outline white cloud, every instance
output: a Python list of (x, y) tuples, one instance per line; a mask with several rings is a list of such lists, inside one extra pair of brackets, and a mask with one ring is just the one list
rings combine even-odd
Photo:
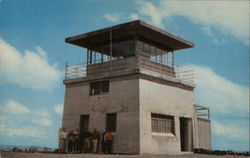
[(133, 20), (138, 20), (139, 19), (139, 15), (134, 13), (130, 14), (130, 19)]
[(6, 123), (1, 123), (0, 129), (1, 133), (1, 134), (9, 136), (18, 136), (24, 138), (22, 137), (37, 138), (44, 138), (46, 136), (46, 132), (40, 128), (39, 128), (32, 126), (28, 125), (24, 125), (24, 127), (11, 127), (5, 124)]
[(63, 113), (63, 106), (64, 108), (63, 104), (59, 104), (55, 106), (54, 107), (54, 111), (58, 114), (62, 115)]
[(137, 2), (140, 6), (139, 13), (143, 15), (147, 16), (151, 18), (151, 22), (155, 25), (160, 26), (162, 26), (162, 18), (164, 17), (162, 13), (163, 13), (162, 10), (157, 7), (150, 2), (138, 1)]
[(125, 14), (127, 13), (119, 12), (121, 13), (117, 12), (115, 13), (111, 13), (113, 14), (108, 13), (104, 14), (104, 18), (108, 21), (114, 23), (123, 22), (133, 20), (137, 20), (139, 19), (139, 15), (135, 13), (131, 13), (130, 15)]
[(45, 136), (46, 134), (46, 128), (51, 127), (53, 126), (53, 122), (51, 120), (49, 113), (46, 109), (32, 109), (17, 102), (13, 100), (9, 100), (11, 101), (6, 102), (4, 106), (1, 107), (0, 116), (0, 132), (2, 135), (15, 136), (24, 136), (35, 137), (40, 138)]
[(40, 109), (38, 110), (32, 111), (33, 114), (39, 116), (44, 117), (48, 117), (49, 116), (49, 112), (45, 109)]
[(18, 103), (12, 100), (11, 100), (7, 102), (5, 108), (3, 110), (6, 112), (13, 114), (26, 114), (30, 113), (30, 109), (29, 109), (21, 104)]
[(235, 124), (231, 122), (230, 124), (223, 124), (217, 121), (213, 120), (212, 123), (212, 133), (217, 135), (225, 139), (225, 140), (229, 138), (232, 139), (245, 140), (249, 140), (249, 127), (245, 126), (241, 126), (239, 122), (238, 122)]
[(242, 114), (239, 116), (248, 116), (249, 104), (249, 99), (248, 101), (249, 93), (249, 88), (234, 83), (218, 75), (211, 69), (207, 67), (197, 66), (190, 66), (188, 67), (195, 70), (195, 81), (197, 85), (197, 86), (195, 90), (196, 99), (196, 103), (206, 106), (210, 106), (212, 113), (217, 114), (230, 114), (230, 116), (235, 115)]
[(26, 50), (23, 55), (15, 48), (0, 38), (0, 63), (1, 67), (0, 68), (1, 82), (6, 83), (12, 83), (17, 84), (22, 87), (32, 88), (33, 89), (46, 90), (50, 90), (55, 87), (58, 82), (62, 74), (56, 67), (55, 65), (49, 65), (47, 58), (47, 54), (41, 47), (36, 47), (36, 51)]
[(33, 123), (33, 124), (37, 125), (48, 126), (49, 127), (53, 125), (52, 121), (48, 118), (50, 118), (49, 113), (46, 109), (31, 109), (13, 100), (9, 100), (5, 105), (2, 112), (5, 117), (8, 118), (11, 116), (15, 117), (15, 119), (19, 118), (18, 121), (27, 122)]
[(117, 13), (112, 14), (106, 13), (104, 16), (105, 19), (111, 22), (115, 23), (120, 21), (121, 19), (120, 15)]
[(249, 1), (245, 0), (246, 1), (177, 1), (179, 0), (173, 1), (169, 1), (161, 0), (159, 4), (157, 5), (152, 4), (151, 2), (137, 1), (137, 3), (139, 6), (139, 14), (149, 17), (154, 25), (161, 26), (163, 21), (173, 16), (182, 16), (187, 18), (193, 22), (200, 24), (207, 28), (209, 27), (214, 28), (211, 30), (216, 30), (225, 35), (229, 35), (244, 42), (248, 44), (249, 42)]
[(30, 122), (34, 124), (45, 126), (49, 127), (53, 126), (53, 125), (52, 121), (47, 118), (41, 117), (42, 118), (38, 117), (39, 118), (34, 117), (30, 119)]
[[(232, 82), (222, 77), (217, 74), (211, 69), (207, 67), (201, 66), (193, 65), (191, 66), (187, 66), (191, 69), (195, 70), (195, 80), (196, 84), (195, 93), (195, 103), (204, 106), (209, 107), (212, 118), (212, 135), (218, 136), (224, 142), (236, 140), (242, 142), (243, 144), (248, 137), (249, 129), (249, 124), (248, 120), (249, 114), (249, 88)], [(216, 142), (215, 146), (218, 145), (219, 142)], [(222, 148), (226, 148), (230, 146), (226, 146)]]
[(48, 57), (46, 52), (40, 47), (35, 47), (35, 48), (37, 52), (41, 57), (42, 58), (48, 60)]

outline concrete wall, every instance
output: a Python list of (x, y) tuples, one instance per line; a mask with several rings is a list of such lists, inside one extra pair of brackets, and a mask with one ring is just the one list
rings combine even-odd
[[(110, 79), (110, 89), (108, 94), (97, 95), (89, 96), (89, 81), (70, 83), (66, 83), (65, 101), (62, 127), (65, 127), (69, 130), (73, 130), (79, 127), (81, 114), (90, 114), (89, 128), (91, 132), (95, 128), (100, 132), (104, 130), (106, 126), (106, 113), (117, 113), (117, 124), (116, 133), (114, 133), (114, 142), (113, 151), (119, 153), (148, 153), (163, 154), (178, 153), (181, 151), (180, 136), (180, 117), (193, 119), (193, 91), (183, 89), (138, 78), (129, 76), (131, 77), (118, 77)], [(151, 113), (156, 113), (174, 116), (175, 134), (167, 133), (151, 133)]]
[(89, 128), (91, 132), (95, 127), (100, 132), (104, 130), (106, 126), (106, 113), (117, 113), (117, 122), (116, 133), (114, 133), (114, 138), (113, 151), (121, 153), (129, 151), (131, 153), (139, 153), (139, 104), (138, 100), (139, 96), (139, 83), (138, 79), (130, 79), (126, 80), (118, 79), (110, 79), (110, 88), (109, 93), (101, 95), (97, 95), (89, 96), (89, 83), (87, 82), (71, 83), (66, 86), (65, 98), (64, 107), (63, 122), (62, 127), (65, 127), (69, 130), (73, 130), (79, 127), (81, 114), (90, 114)]
[[(139, 83), (140, 99), (140, 145), (141, 143), (140, 149), (140, 153), (155, 153), (159, 154), (170, 153), (176, 153), (181, 151), (180, 142), (180, 125), (179, 117), (193, 118), (193, 101), (194, 99), (192, 91), (182, 89), (145, 80), (140, 79)], [(175, 134), (155, 134), (151, 132), (151, 112), (155, 113), (164, 114), (174, 116), (175, 126)]]

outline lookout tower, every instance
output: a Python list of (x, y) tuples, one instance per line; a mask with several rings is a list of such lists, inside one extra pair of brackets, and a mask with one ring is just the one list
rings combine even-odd
[[(199, 106), (194, 106), (194, 96), (193, 91), (195, 87), (193, 75), (193, 71), (174, 64), (174, 55), (175, 51), (194, 47), (194, 44), (188, 41), (157, 28), (139, 20), (130, 22), (67, 38), (66, 42), (86, 49), (86, 62), (80, 64), (70, 65), (66, 65), (64, 85), (66, 86), (62, 127), (66, 127), (69, 131), (79, 128), (82, 132), (85, 128), (91, 131), (95, 128), (100, 132), (106, 129), (110, 130), (114, 133), (113, 152), (118, 153), (155, 153), (159, 154), (168, 153), (174, 153), (184, 151), (191, 151), (195, 148), (211, 148), (210, 134), (210, 122), (209, 118), (198, 118), (197, 110), (204, 110)], [(203, 114), (208, 116), (208, 113)]]

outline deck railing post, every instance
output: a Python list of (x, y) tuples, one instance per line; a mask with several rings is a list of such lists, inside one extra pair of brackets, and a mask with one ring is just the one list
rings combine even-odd
[(68, 64), (69, 63), (65, 62), (65, 74), (64, 78), (67, 79), (67, 75), (68, 71), (67, 73), (68, 69)]

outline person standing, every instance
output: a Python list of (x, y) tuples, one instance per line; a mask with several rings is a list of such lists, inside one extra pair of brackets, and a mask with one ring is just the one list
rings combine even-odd
[(101, 140), (102, 148), (102, 153), (105, 153), (106, 151), (106, 130), (104, 130), (102, 134)]
[(79, 131), (77, 128), (74, 132), (74, 150), (73, 148), (74, 152), (78, 152), (76, 153), (80, 152), (80, 140)]
[(74, 136), (73, 130), (72, 129), (68, 135), (68, 152), (71, 153), (73, 152)]
[(60, 152), (66, 152), (66, 143), (68, 134), (67, 133), (66, 128), (62, 128), (62, 129), (59, 135), (60, 141)]
[(106, 140), (107, 150), (110, 155), (112, 153), (112, 149), (113, 135), (111, 131), (109, 129), (106, 134)]
[(84, 152), (85, 146), (84, 145), (85, 131), (86, 130), (82, 130), (79, 135), (80, 136), (79, 149), (80, 153)]
[(88, 130), (83, 133), (84, 141), (84, 151), (85, 153), (89, 153), (91, 150), (91, 139), (92, 135)]
[(100, 135), (96, 130), (95, 128), (92, 135), (92, 151), (93, 153), (97, 153), (99, 138), (100, 140)]

